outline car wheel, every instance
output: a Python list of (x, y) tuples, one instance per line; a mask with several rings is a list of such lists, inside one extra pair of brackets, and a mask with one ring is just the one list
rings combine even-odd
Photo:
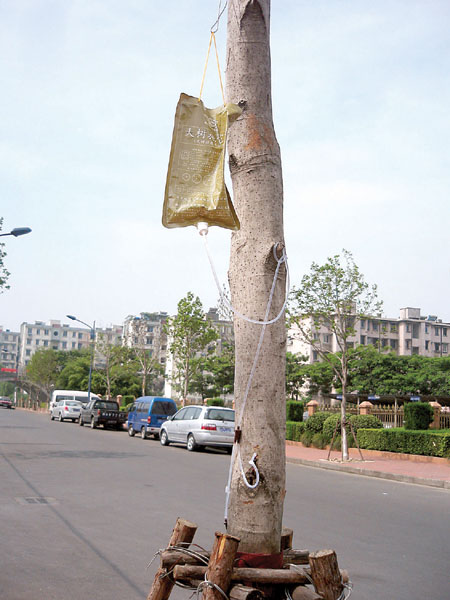
[(166, 446), (168, 446), (170, 442), (169, 441), (167, 432), (164, 430), (163, 429), (160, 433), (160, 441), (161, 445)]
[(95, 429), (96, 427), (96, 425), (94, 417), (92, 417), (90, 423), (90, 425), (91, 429)]
[(147, 438), (146, 429), (147, 428), (143, 427), (141, 429), (140, 435), (141, 433), (141, 437), (144, 441)]
[(159, 433), (154, 433), (156, 434), (153, 434), (154, 439), (157, 440), (159, 439)]
[(226, 447), (226, 452), (231, 455), (232, 453), (233, 448), (232, 446), (230, 447)]
[(191, 434), (189, 434), (187, 440), (187, 450), (190, 451), (195, 451), (197, 448), (197, 444), (196, 444), (194, 436)]
[(79, 426), (83, 426), (84, 424), (84, 423), (81, 416), (80, 416), (78, 420), (78, 422)]
[(51, 420), (53, 421), (55, 417), (53, 416), (55, 415), (51, 414)]
[(129, 425), (128, 429), (128, 433), (130, 437), (133, 437), (135, 434), (135, 432), (132, 425)]
[(58, 421), (61, 422), (63, 422), (62, 413), (59, 413)]

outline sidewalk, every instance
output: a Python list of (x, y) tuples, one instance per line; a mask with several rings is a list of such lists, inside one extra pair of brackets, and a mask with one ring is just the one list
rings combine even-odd
[(349, 449), (350, 460), (345, 463), (340, 462), (341, 456), (340, 452), (333, 451), (330, 456), (330, 460), (327, 460), (328, 450), (304, 447), (298, 442), (286, 441), (286, 462), (305, 465), (312, 467), (334, 470), (373, 477), (442, 488), (450, 490), (450, 459), (401, 454), (399, 455), (393, 453), (362, 450), (364, 461), (361, 460), (358, 450), (354, 448)]

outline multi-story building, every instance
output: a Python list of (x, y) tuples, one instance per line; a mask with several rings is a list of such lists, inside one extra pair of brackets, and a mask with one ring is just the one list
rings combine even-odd
[(123, 327), (123, 345), (129, 347), (139, 347), (148, 351), (152, 357), (156, 358), (161, 365), (165, 365), (166, 361), (167, 347), (167, 338), (164, 327), (168, 317), (166, 312), (149, 313), (145, 312), (141, 312), (139, 316), (130, 315), (125, 319)]
[(9, 369), (17, 369), (19, 343), (19, 332), (13, 332), (8, 329), (4, 330), (2, 326), (0, 326), (0, 364), (2, 368)]
[[(19, 334), (18, 367), (20, 372), (24, 371), (31, 358), (36, 351), (42, 349), (52, 349), (60, 351), (82, 350), (90, 347), (91, 337), (91, 330), (81, 327), (75, 327), (63, 324), (58, 320), (52, 320), (48, 322), (36, 321), (33, 323), (22, 323)], [(104, 329), (100, 328), (96, 329), (96, 338), (103, 336), (108, 341), (114, 344), (121, 344), (122, 338), (122, 326), (112, 326)]]
[[(355, 334), (348, 339), (351, 346), (361, 345), (366, 346), (371, 345), (382, 350), (389, 350), (401, 355), (412, 355), (416, 354), (429, 357), (440, 357), (449, 355), (450, 339), (450, 323), (445, 323), (436, 316), (422, 316), (420, 308), (407, 307), (400, 309), (400, 318), (373, 317), (360, 319), (355, 317), (354, 330)], [(302, 339), (297, 327), (293, 326), (288, 333), (288, 339), (287, 350), (292, 353), (306, 355), (311, 363), (319, 360), (318, 352), (312, 345), (307, 343)], [(323, 326), (313, 334), (321, 350), (329, 352), (339, 352), (336, 338), (328, 327)]]

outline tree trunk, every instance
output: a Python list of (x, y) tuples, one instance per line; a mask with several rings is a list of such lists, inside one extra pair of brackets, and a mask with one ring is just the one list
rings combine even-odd
[[(241, 117), (231, 125), (228, 138), (229, 158), (235, 205), (241, 224), (240, 230), (232, 234), (229, 278), (233, 305), (239, 312), (263, 322), (276, 267), (273, 249), (278, 244), (284, 247), (283, 222), (283, 197), (280, 153), (272, 122), (269, 31), (270, 21), (270, 0), (236, 0), (229, 4), (227, 50), (227, 101), (239, 104), (243, 111)], [(248, 463), (255, 453), (261, 480), (255, 490), (248, 488), (241, 476), (238, 459), (234, 462), (228, 518), (228, 532), (241, 539), (240, 551), (271, 554), (279, 552), (285, 487), (285, 376), (286, 342), (284, 314), (278, 321), (266, 327), (260, 355), (244, 408), (246, 391), (262, 328), (236, 316), (234, 321), (235, 341), (235, 395), (237, 423), (242, 419), (242, 437), (239, 445), (244, 471), (252, 475)], [(278, 278), (268, 319), (274, 318), (282, 308), (285, 295), (285, 269), (283, 265)]]
[(346, 424), (346, 379), (344, 379), (342, 383), (342, 390), (341, 413), (341, 442), (342, 456), (342, 460), (345, 461), (349, 460), (348, 445), (347, 433)]

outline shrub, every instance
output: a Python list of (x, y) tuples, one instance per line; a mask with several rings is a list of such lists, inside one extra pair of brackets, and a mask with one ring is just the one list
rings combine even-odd
[(303, 419), (304, 406), (303, 402), (297, 401), (290, 401), (292, 400), (286, 402), (286, 417), (287, 421), (303, 422)]
[(311, 443), (314, 447), (321, 449), (324, 449), (327, 445), (328, 441), (326, 437), (323, 433), (315, 433), (312, 438)]
[(305, 422), (300, 422), (288, 421), (286, 424), (286, 439), (294, 441), (301, 441), (301, 438), (305, 430)]
[(339, 434), (337, 435), (336, 435), (335, 439), (331, 447), (332, 450), (336, 450), (340, 451), (341, 449), (341, 435)]
[(307, 431), (314, 433), (322, 433), (324, 421), (331, 415), (327, 412), (317, 412), (309, 417), (306, 423), (305, 427)]
[(405, 418), (404, 427), (408, 430), (427, 430), (430, 424), (433, 420), (433, 410), (429, 403), (423, 402), (409, 402), (404, 405), (404, 420)]
[(362, 428), (367, 429), (382, 429), (383, 425), (382, 421), (374, 415), (352, 415), (349, 419), (356, 434), (358, 430)]
[(331, 443), (332, 438), (336, 428), (336, 424), (339, 424), (336, 431), (337, 435), (340, 435), (340, 425), (341, 421), (340, 417), (340, 413), (336, 413), (329, 416), (325, 421), (323, 425), (323, 430), (322, 428), (323, 433), (326, 437), (328, 443)]
[(216, 406), (223, 407), (225, 404), (224, 400), (221, 398), (210, 398), (208, 399), (207, 400), (207, 405), (210, 406)]
[(357, 437), (360, 447), (366, 449), (432, 456), (445, 457), (450, 458), (450, 431), (416, 430), (408, 430), (401, 428), (394, 428), (392, 429), (359, 429), (357, 433)]
[(314, 433), (305, 429), (305, 430), (301, 437), (301, 443), (306, 447), (310, 447)]

